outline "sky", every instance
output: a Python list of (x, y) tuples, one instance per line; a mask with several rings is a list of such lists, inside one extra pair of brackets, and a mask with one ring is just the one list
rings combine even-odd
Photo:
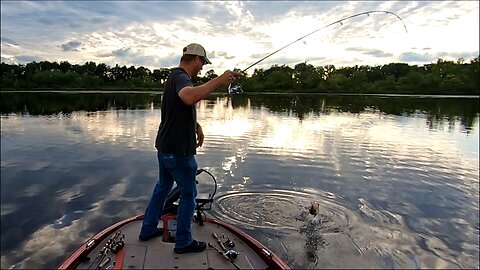
[[(437, 62), (438, 58), (456, 61), (462, 57), (467, 62), (479, 55), (479, 1), (149, 1), (16, 1), (1, 0), (1, 61), (10, 64), (24, 64), (34, 61), (67, 61), (73, 64), (83, 64), (90, 61), (100, 64), (145, 67), (151, 70), (178, 66), (183, 47), (193, 42), (203, 44), (212, 63), (203, 67), (203, 73), (212, 69), (218, 75), (229, 69), (244, 69), (267, 55), (309, 33), (318, 29), (319, 31), (285, 48), (246, 71), (251, 74), (255, 68), (267, 69), (274, 65), (285, 65), (293, 68), (296, 64), (305, 62), (317, 66), (334, 65), (338, 68), (359, 65), (379, 66), (391, 63), (407, 63), (411, 65), (421, 65)], [(374, 13), (360, 16), (326, 27), (330, 23), (355, 14), (372, 10), (381, 10), (393, 12), (403, 19), (403, 23), (395, 15), (384, 13)]]

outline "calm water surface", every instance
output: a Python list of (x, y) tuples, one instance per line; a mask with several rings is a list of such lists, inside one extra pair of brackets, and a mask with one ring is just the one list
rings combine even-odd
[[(198, 117), (206, 136), (204, 146), (198, 149), (197, 162), (216, 176), (219, 184), (216, 204), (210, 214), (236, 225), (265, 244), (294, 268), (479, 268), (479, 98), (291, 95), (242, 95), (233, 97), (215, 96), (198, 104)], [(103, 228), (128, 217), (143, 213), (157, 178), (156, 152), (153, 146), (160, 118), (160, 94), (129, 94), (1, 93), (1, 268), (52, 268), (84, 241)], [(319, 213), (315, 218), (307, 213), (311, 203), (319, 203)], [(207, 177), (199, 186), (199, 191), (208, 191), (212, 186)]]

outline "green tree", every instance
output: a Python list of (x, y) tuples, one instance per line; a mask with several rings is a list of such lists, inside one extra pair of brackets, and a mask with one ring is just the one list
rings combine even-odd
[(348, 89), (344, 89), (345, 92), (362, 93), (367, 93), (371, 91), (367, 85), (368, 80), (366, 72), (363, 72), (359, 70), (355, 70), (349, 78), (347, 78), (347, 85)]
[(85, 74), (90, 75), (95, 75), (96, 73), (97, 66), (95, 62), (90, 61), (85, 63), (83, 69), (85, 73)]
[(264, 87), (266, 89), (277, 91), (282, 91), (293, 90), (295, 83), (292, 77), (293, 75), (293, 70), (289, 67), (284, 65), (280, 66), (274, 65), (270, 69), (266, 70), (263, 74), (265, 78)]
[(366, 70), (366, 76), (369, 83), (375, 82), (377, 81), (384, 80), (386, 77), (384, 73), (382, 72), (381, 67), (377, 66), (373, 67), (368, 67)]
[(426, 83), (424, 76), (419, 72), (416, 70), (412, 70), (405, 76), (401, 77), (398, 81), (398, 89), (400, 93), (408, 94), (409, 93), (424, 93), (428, 89)]
[(293, 78), (296, 84), (296, 89), (299, 90), (311, 91), (318, 88), (319, 83), (323, 80), (322, 76), (314, 66), (305, 62), (295, 65), (293, 73)]
[(396, 80), (394, 75), (388, 75), (385, 80), (382, 80), (374, 82), (372, 86), (372, 91), (376, 92), (377, 93), (396, 93), (398, 92)]
[(105, 82), (109, 81), (109, 68), (106, 64), (102, 63), (98, 65), (97, 65), (95, 69), (95, 75), (101, 79)]
[(326, 82), (326, 86), (327, 92), (334, 92), (338, 93), (343, 91), (344, 88), (345, 90), (345, 82), (346, 80), (345, 75), (341, 74), (333, 74)]
[[(314, 66), (305, 62), (297, 64), (293, 69), (285, 65), (274, 65), (268, 69), (255, 69), (251, 76), (242, 76), (237, 80), (243, 87), (244, 91), (267, 91), (336, 92), (361, 93), (390, 93), (462, 95), (461, 94), (479, 95), (480, 90), (479, 57), (475, 57), (468, 62), (461, 58), (456, 61), (447, 61), (439, 58), (435, 63), (425, 64), (421, 66), (413, 66), (403, 63), (392, 63), (381, 66), (357, 66), (337, 68), (332, 65)], [(0, 63), (0, 86), (4, 89), (71, 88), (142, 88), (157, 88), (164, 83), (170, 73), (170, 69), (166, 68), (155, 69), (152, 73), (148, 68), (131, 66), (129, 67), (116, 65), (112, 67), (90, 61), (82, 65), (73, 65), (64, 60), (59, 63), (46, 61), (37, 62), (33, 61), (24, 65)], [(213, 70), (209, 70), (202, 76), (194, 78), (194, 84), (205, 82), (217, 77)]]
[(390, 76), (388, 75), (393, 75), (396, 81), (397, 79), (401, 77), (407, 75), (410, 70), (410, 66), (408, 64), (404, 63), (391, 63), (383, 66), (382, 65), (381, 70), (385, 77)]
[(468, 86), (468, 94), (480, 95), (480, 64), (479, 57), (475, 58), (471, 59), (470, 63), (467, 66), (466, 70), (466, 74), (467, 74), (469, 79)]
[(66, 72), (71, 70), (71, 68), (72, 68), (70, 63), (66, 61), (61, 61), (58, 68), (64, 73), (66, 73)]

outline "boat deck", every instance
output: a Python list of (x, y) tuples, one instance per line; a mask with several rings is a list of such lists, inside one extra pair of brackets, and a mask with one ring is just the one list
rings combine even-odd
[[(174, 243), (164, 242), (162, 237), (153, 238), (148, 241), (139, 241), (138, 236), (142, 221), (138, 220), (127, 224), (119, 229), (125, 236), (125, 246), (116, 254), (109, 252), (102, 262), (110, 258), (109, 262), (98, 269), (239, 269), (264, 269), (268, 268), (267, 264), (263, 261), (255, 251), (247, 245), (247, 243), (225, 228), (214, 223), (206, 222), (201, 226), (195, 223), (192, 224), (193, 238), (199, 241), (210, 243), (219, 250), (223, 251), (219, 244), (212, 234), (215, 233), (219, 238), (222, 243), (229, 239), (235, 243), (235, 247), (226, 249), (233, 249), (239, 253), (234, 265), (211, 247), (207, 247), (207, 251), (198, 253), (178, 254), (174, 253)], [(79, 264), (77, 269), (96, 269), (100, 259), (95, 260), (103, 247), (104, 247), (111, 236), (109, 234), (96, 248), (92, 250), (89, 256), (90, 260)]]

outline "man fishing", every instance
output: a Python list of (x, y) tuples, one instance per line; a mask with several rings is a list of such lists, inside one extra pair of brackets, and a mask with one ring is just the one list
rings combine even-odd
[(195, 205), (195, 199), (197, 194), (195, 177), (198, 166), (194, 156), (196, 152), (196, 147), (202, 146), (204, 139), (204, 135), (201, 127), (196, 118), (195, 104), (220, 87), (230, 85), (241, 73), (229, 71), (199, 86), (193, 86), (191, 78), (199, 73), (205, 64), (211, 64), (204, 49), (200, 44), (192, 43), (184, 48), (179, 67), (172, 69), (165, 86), (161, 104), (161, 119), (155, 145), (157, 153), (159, 168), (159, 178), (147, 207), (139, 237), (143, 241), (162, 235), (163, 230), (158, 228), (159, 218), (162, 214), (166, 199), (172, 188), (175, 180), (180, 192), (180, 199), (177, 216), (177, 224), (174, 253), (203, 252), (206, 248), (206, 243), (194, 240), (191, 228)]

